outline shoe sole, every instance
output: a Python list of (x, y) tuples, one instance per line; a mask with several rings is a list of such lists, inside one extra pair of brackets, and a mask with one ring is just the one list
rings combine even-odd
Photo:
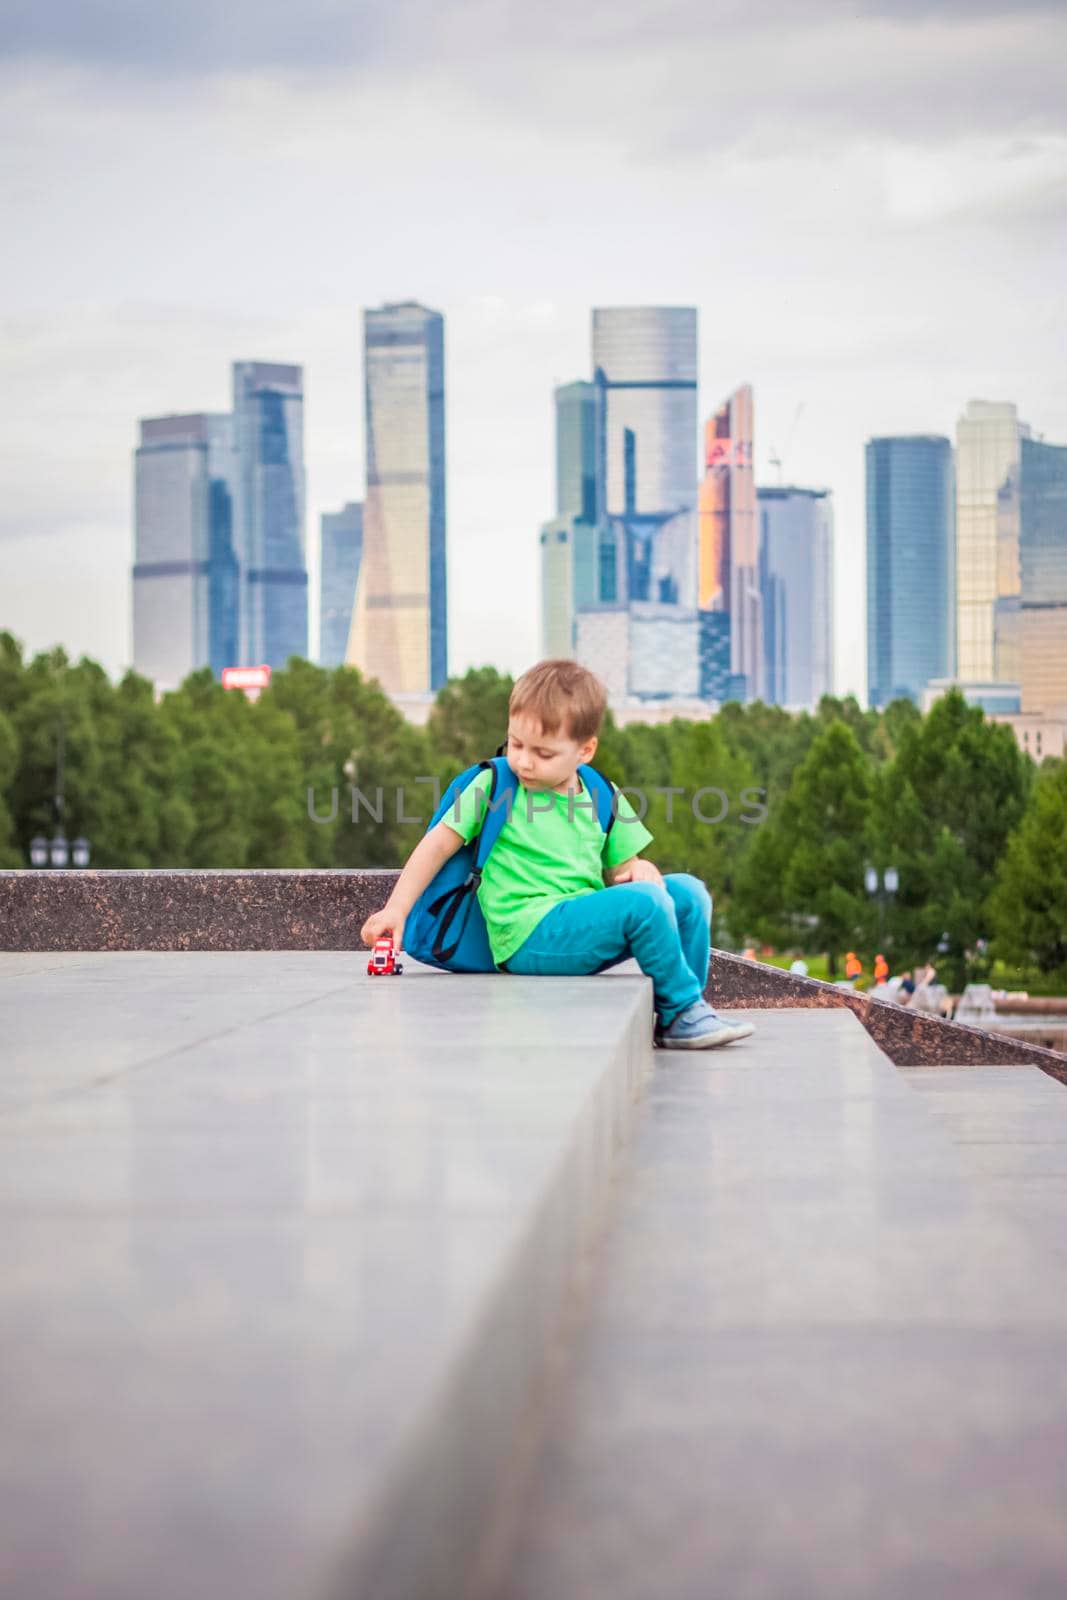
[(658, 1034), (654, 1040), (659, 1048), (670, 1050), (696, 1050), (716, 1048), (751, 1036), (755, 1030), (752, 1024), (739, 1024), (729, 1026), (710, 1034), (695, 1036), (689, 1039), (670, 1039), (664, 1034)]

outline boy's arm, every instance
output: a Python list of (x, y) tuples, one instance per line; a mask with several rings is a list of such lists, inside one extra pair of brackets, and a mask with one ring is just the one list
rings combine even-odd
[(645, 881), (663, 884), (663, 875), (654, 864), (635, 855), (626, 861), (605, 869), (604, 874), (607, 886), (623, 883)]
[(462, 836), (441, 820), (422, 838), (409, 857), (385, 906), (367, 919), (362, 928), (361, 935), (365, 945), (370, 946), (387, 932), (391, 933), (396, 947), (401, 950), (405, 922), (412, 906), (440, 869), (465, 842)]

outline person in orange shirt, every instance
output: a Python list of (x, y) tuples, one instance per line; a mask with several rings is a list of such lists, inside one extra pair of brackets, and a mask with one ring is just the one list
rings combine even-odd
[(845, 975), (847, 980), (854, 980), (861, 976), (863, 972), (863, 967), (854, 951), (850, 951), (846, 953), (845, 964)]
[(881, 983), (885, 982), (888, 978), (889, 974), (889, 966), (883, 954), (877, 953), (875, 960), (873, 970), (874, 977), (876, 982)]

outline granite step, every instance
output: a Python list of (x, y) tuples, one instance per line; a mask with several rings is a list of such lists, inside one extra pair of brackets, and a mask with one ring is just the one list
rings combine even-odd
[(590, 1274), (584, 1316), (543, 1427), (542, 1441), (482, 1596), (502, 1600), (858, 1600), (1033, 1600), (1067, 1593), (1067, 1265), (977, 1184), (943, 1116), (891, 1065), (848, 1012), (780, 1011), (755, 1013), (756, 1037), (709, 1058), (662, 1057), (619, 1171), (614, 1212)]
[(1067, 1258), (1067, 1088), (1033, 1065), (1010, 1065), (977, 1067), (957, 1066), (903, 1069), (903, 1076), (951, 1139), (966, 1170), (976, 1182), (1048, 1249)]
[(607, 974), (602, 980), (455, 978), (410, 966), (402, 978), (370, 979), (359, 955), (336, 953), (7, 955), (0, 965), (0, 1589), (20, 1600), (216, 1600), (372, 1595), (382, 1600), (457, 1600), (475, 1560), (499, 1474), (539, 1374), (576, 1263), (603, 1207), (615, 1159), (652, 1060), (648, 980)]

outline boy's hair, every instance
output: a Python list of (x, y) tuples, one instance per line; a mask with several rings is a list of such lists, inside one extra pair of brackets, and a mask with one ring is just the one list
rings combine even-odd
[(513, 687), (509, 701), (509, 714), (529, 714), (538, 718), (546, 735), (554, 735), (562, 729), (567, 736), (582, 744), (598, 734), (607, 704), (607, 691), (600, 679), (588, 669), (570, 659), (549, 659), (540, 662), (522, 674)]

